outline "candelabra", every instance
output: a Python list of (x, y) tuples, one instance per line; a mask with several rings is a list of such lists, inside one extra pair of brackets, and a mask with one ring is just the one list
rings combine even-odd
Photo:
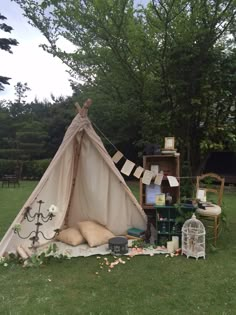
[(28, 207), (25, 208), (24, 217), (28, 222), (32, 222), (36, 220), (35, 225), (36, 226), (35, 230), (31, 231), (27, 236), (21, 236), (19, 227), (15, 226), (14, 229), (14, 233), (15, 233), (22, 239), (30, 239), (32, 242), (32, 248), (36, 248), (36, 244), (39, 240), (39, 235), (41, 234), (44, 239), (47, 240), (52, 240), (55, 236), (59, 234), (60, 230), (61, 229), (55, 229), (54, 231), (54, 235), (50, 238), (46, 237), (42, 231), (41, 232), (40, 228), (42, 225), (50, 220), (52, 220), (55, 215), (52, 211), (56, 212), (55, 210), (56, 206), (52, 206), (49, 208), (52, 208), (47, 215), (44, 215), (41, 211), (41, 207), (44, 202), (41, 200), (39, 200), (38, 203), (39, 204), (37, 212), (33, 214), (31, 214), (32, 208), (28, 206)]

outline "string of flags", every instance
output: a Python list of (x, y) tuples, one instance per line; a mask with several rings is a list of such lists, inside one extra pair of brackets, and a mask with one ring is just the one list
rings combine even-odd
[[(133, 176), (140, 180), (141, 175), (142, 177), (142, 183), (148, 185), (150, 185), (152, 180), (154, 179), (154, 184), (159, 185), (160, 187), (164, 175), (161, 171), (159, 174), (158, 166), (153, 164), (153, 168), (150, 170), (146, 170), (142, 167), (141, 166), (137, 166), (133, 174)], [(135, 163), (127, 159), (126, 160), (120, 172), (128, 176), (130, 175), (136, 165), (135, 164)], [(169, 183), (170, 187), (178, 187), (179, 183), (176, 177), (172, 176), (167, 176), (167, 179)], [(124, 156), (121, 151), (117, 151), (112, 158), (113, 161), (116, 165)]]
[[(130, 175), (134, 168), (133, 176), (139, 179), (140, 179), (142, 175), (142, 183), (146, 185), (150, 185), (153, 180), (155, 185), (161, 186), (161, 185), (164, 175), (162, 171), (159, 172), (159, 168), (158, 165), (153, 165), (151, 166), (151, 170), (147, 170), (140, 166), (138, 166), (133, 162), (126, 158), (122, 152), (118, 150), (115, 146), (103, 133), (93, 122), (94, 127), (100, 132), (103, 136), (113, 147), (116, 151), (112, 158), (113, 162), (116, 164), (123, 158), (125, 159), (125, 163), (123, 165), (120, 172), (128, 176)], [(170, 187), (179, 187), (179, 183), (176, 176), (166, 176), (169, 183)], [(183, 178), (196, 178), (194, 177), (178, 177), (178, 179)]]

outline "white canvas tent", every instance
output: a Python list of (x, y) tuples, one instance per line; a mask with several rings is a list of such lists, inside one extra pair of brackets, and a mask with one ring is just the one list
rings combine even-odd
[[(94, 130), (90, 121), (87, 116), (86, 105), (76, 116), (67, 130), (62, 143), (55, 156), (37, 186), (24, 205), (0, 243), (0, 257), (7, 253), (12, 252), (14, 253), (19, 245), (30, 246), (31, 242), (29, 239), (21, 239), (18, 235), (14, 233), (13, 229), (16, 224), (21, 224), (21, 235), (26, 236), (35, 229), (35, 222), (29, 222), (23, 218), (26, 206), (32, 207), (32, 211), (38, 209), (38, 200), (44, 201), (41, 212), (48, 215), (48, 209), (52, 204), (58, 206), (58, 212), (54, 218), (40, 227), (47, 238), (53, 237), (54, 229), (60, 228), (65, 224), (70, 227), (81, 221), (90, 220), (95, 221), (105, 226), (116, 235), (125, 235), (128, 228), (133, 227), (144, 229), (146, 228), (146, 215), (126, 184), (120, 173), (117, 169), (98, 136)], [(39, 244), (44, 245), (47, 241), (39, 234)]]

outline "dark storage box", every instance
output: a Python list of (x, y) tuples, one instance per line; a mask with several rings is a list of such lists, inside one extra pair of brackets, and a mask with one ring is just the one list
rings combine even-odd
[(126, 237), (119, 236), (121, 237), (114, 237), (110, 239), (109, 240), (108, 242), (109, 246), (109, 250), (111, 250), (111, 253), (116, 255), (120, 255), (128, 253), (128, 241)]

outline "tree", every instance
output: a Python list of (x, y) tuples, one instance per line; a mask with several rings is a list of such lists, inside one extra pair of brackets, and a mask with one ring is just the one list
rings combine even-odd
[(18, 83), (14, 86), (15, 90), (16, 99), (15, 101), (20, 104), (26, 103), (25, 102), (25, 100), (23, 100), (27, 97), (26, 93), (31, 90), (28, 86), (28, 84), (26, 83), (16, 82)]
[(21, 115), (25, 112), (27, 112), (28, 107), (26, 106), (25, 105), (26, 101), (24, 100), (27, 96), (27, 92), (31, 90), (28, 86), (28, 84), (26, 83), (16, 82), (18, 83), (14, 86), (15, 90), (15, 94), (16, 98), (14, 102), (10, 102), (9, 105), (9, 109), (10, 115), (14, 118), (16, 118)]
[[(162, 97), (165, 107), (169, 113), (169, 128), (180, 140), (179, 145), (181, 152), (187, 159), (193, 171), (197, 170), (203, 151), (203, 147), (208, 150), (221, 149), (226, 148), (225, 135), (226, 130), (232, 130), (233, 123), (229, 124), (230, 128), (226, 127), (232, 114), (230, 108), (235, 106), (235, 86), (236, 78), (232, 71), (232, 67), (234, 63), (234, 53), (228, 39), (236, 13), (235, 1), (200, 1), (153, 1), (147, 10), (150, 32), (159, 34), (161, 39), (160, 52), (159, 56), (161, 69)], [(173, 4), (178, 2), (178, 6)]]
[[(115, 139), (116, 143), (121, 142), (137, 146), (149, 141), (162, 143), (164, 136), (175, 135), (182, 156), (188, 163), (191, 170), (195, 172), (205, 151), (235, 147), (235, 131), (235, 71), (233, 71), (235, 64), (235, 26), (236, 5), (234, 0), (153, 0), (145, 7), (134, 8), (132, 0), (93, 0), (89, 1), (67, 0), (45, 0), (41, 4), (33, 0), (15, 0), (23, 9), (33, 25), (40, 29), (48, 40), (49, 44), (42, 47), (48, 52), (61, 58), (71, 69), (71, 74), (83, 80), (83, 84), (75, 86), (78, 98), (95, 97), (97, 108), (93, 111), (96, 121), (100, 121), (103, 130)], [(58, 42), (61, 35), (76, 46), (73, 53), (60, 49)], [(115, 120), (119, 125), (114, 128)], [(230, 135), (231, 145), (228, 139)]]
[[(0, 49), (4, 50), (10, 53), (12, 53), (11, 46), (15, 46), (19, 44), (18, 43), (17, 40), (9, 38), (0, 38)], [(10, 80), (10, 77), (0, 76), (0, 91), (5, 89), (3, 85), (9, 84), (8, 80)], [(13, 29), (12, 27), (4, 23), (0, 23), (0, 30), (10, 33)], [(0, 20), (5, 20), (6, 18), (7, 17), (3, 16), (0, 12)]]

